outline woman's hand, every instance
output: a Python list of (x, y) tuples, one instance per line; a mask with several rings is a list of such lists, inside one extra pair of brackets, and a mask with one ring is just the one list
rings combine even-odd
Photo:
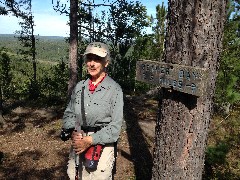
[(72, 142), (73, 148), (76, 153), (76, 154), (80, 154), (90, 147), (92, 144), (92, 137), (90, 136), (84, 136), (83, 138), (83, 134), (78, 132), (73, 132), (72, 137)]

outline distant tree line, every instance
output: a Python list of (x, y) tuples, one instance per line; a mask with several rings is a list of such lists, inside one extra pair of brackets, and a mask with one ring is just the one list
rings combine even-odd
[[(37, 54), (36, 55), (36, 59), (41, 62), (44, 61), (54, 62), (58, 62), (62, 61), (67, 62), (68, 60), (68, 46), (69, 46), (64, 37), (46, 36), (37, 36), (36, 47)], [(22, 47), (20, 43), (16, 37), (18, 35), (0, 35), (0, 47), (4, 47), (12, 51), (12, 53), (19, 54), (20, 56), (20, 51), (25, 48), (23, 47)]]

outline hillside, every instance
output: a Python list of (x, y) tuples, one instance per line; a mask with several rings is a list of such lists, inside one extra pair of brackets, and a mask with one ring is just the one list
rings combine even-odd
[[(67, 43), (65, 38), (64, 37), (54, 36), (36, 36), (37, 41), (36, 42), (36, 51), (37, 53), (36, 58), (37, 60), (46, 61), (52, 61), (57, 62), (62, 60), (67, 61), (68, 57), (68, 43)], [(4, 47), (8, 49), (17, 54), (19, 49), (23, 48), (18, 40), (17, 36), (13, 34), (0, 34), (0, 48)]]

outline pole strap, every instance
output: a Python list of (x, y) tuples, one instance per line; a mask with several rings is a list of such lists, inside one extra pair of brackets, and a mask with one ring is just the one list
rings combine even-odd
[(81, 112), (82, 116), (83, 126), (87, 126), (85, 113), (84, 102), (84, 94), (85, 86), (82, 87), (81, 98)]

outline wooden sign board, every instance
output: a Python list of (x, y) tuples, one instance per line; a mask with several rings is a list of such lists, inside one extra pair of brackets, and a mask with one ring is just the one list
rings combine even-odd
[(162, 87), (168, 88), (172, 88), (175, 90), (186, 93), (198, 96), (202, 96), (206, 90), (207, 79), (208, 77), (208, 72), (206, 69), (188, 66), (159, 62), (147, 60), (143, 60), (145, 61), (137, 61), (136, 68), (136, 80), (144, 82), (158, 85)]

